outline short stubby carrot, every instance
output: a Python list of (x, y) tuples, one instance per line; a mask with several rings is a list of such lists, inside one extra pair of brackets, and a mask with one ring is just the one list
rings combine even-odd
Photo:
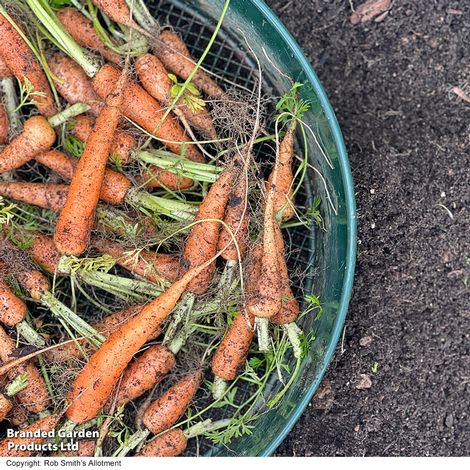
[[(189, 51), (186, 45), (179, 35), (169, 30), (165, 30), (160, 33), (155, 45), (155, 53), (163, 63), (166, 69), (185, 80), (190, 76), (196, 64)], [(198, 89), (203, 90), (209, 97), (217, 99), (224, 99), (226, 96), (224, 92), (209, 76), (205, 71), (199, 68), (192, 80)]]
[[(197, 162), (205, 162), (204, 158), (195, 145), (191, 144), (185, 132), (173, 116), (170, 113), (162, 122), (165, 112), (156, 100), (152, 97), (141, 87), (135, 83), (130, 82), (124, 91), (124, 98), (120, 109), (123, 114), (146, 130), (149, 134), (154, 134), (157, 138), (162, 140), (165, 146), (173, 152), (180, 155), (184, 153), (184, 157)], [(116, 83), (120, 74), (119, 70), (106, 63), (100, 70), (93, 80), (93, 86), (98, 95), (103, 99), (107, 97)]]
[(2, 39), (0, 42), (0, 55), (11, 71), (22, 84), (27, 79), (36, 93), (33, 99), (40, 113), (48, 117), (53, 116), (57, 112), (51, 91), (46, 76), (34, 54), (12, 24), (0, 13), (0, 36)]
[(23, 432), (30, 433), (34, 436), (36, 431), (39, 431), (39, 437), (25, 437), (6, 438), (0, 441), (0, 456), (5, 457), (28, 457), (40, 452), (33, 450), (29, 450), (29, 445), (38, 446), (40, 450), (41, 445), (46, 439), (47, 433), (53, 430), (59, 421), (59, 415), (49, 415), (36, 421), (22, 430)]
[(104, 57), (106, 61), (118, 64), (121, 62), (121, 56), (107, 47), (99, 37), (94, 28), (92, 21), (87, 18), (74, 8), (66, 7), (67, 8), (62, 8), (57, 11), (57, 17), (67, 31), (72, 37), (76, 43), (83, 47), (91, 49), (96, 51)]
[[(14, 326), (25, 319), (27, 311), (26, 305), (20, 298), (15, 295), (10, 287), (4, 279), (0, 278), (0, 322), (10, 327)], [(0, 263), (0, 271), (7, 268)]]
[(182, 429), (176, 428), (177, 429), (172, 429), (158, 436), (146, 444), (135, 456), (140, 457), (174, 457), (180, 455), (186, 450), (187, 444), (187, 439)]
[(4, 106), (2, 102), (0, 100), (0, 145), (2, 145), (6, 143), (8, 139), (9, 131), (9, 122), (7, 113)]
[(34, 116), (25, 121), (23, 131), (12, 140), (0, 153), (0, 174), (16, 169), (31, 160), (34, 156), (51, 148), (57, 138), (54, 130), (43, 116)]
[(48, 64), (55, 78), (54, 84), (59, 94), (70, 104), (81, 103), (87, 103), (90, 107), (90, 111), (93, 115), (97, 116), (103, 107), (103, 103), (94, 90), (91, 79), (86, 74), (78, 64), (63, 53), (54, 53), (48, 60)]
[(201, 371), (197, 370), (186, 375), (171, 387), (148, 407), (143, 416), (143, 423), (149, 431), (155, 434), (159, 434), (174, 425), (187, 409), (195, 395), (199, 387), (202, 377)]

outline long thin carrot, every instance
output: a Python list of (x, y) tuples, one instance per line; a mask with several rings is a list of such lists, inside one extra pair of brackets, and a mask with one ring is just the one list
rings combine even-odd
[(60, 95), (70, 104), (81, 103), (89, 104), (91, 113), (97, 116), (103, 107), (103, 103), (94, 90), (91, 79), (85, 73), (79, 65), (63, 53), (54, 53), (48, 60), (48, 64), (52, 72), (55, 77), (54, 82), (56, 88)]
[[(173, 101), (171, 91), (174, 84), (163, 64), (157, 57), (151, 54), (144, 54), (137, 59), (135, 63), (135, 68), (140, 81), (145, 89), (151, 95), (158, 101), (166, 106), (171, 106)], [(185, 98), (181, 98), (173, 109), (173, 112), (179, 117), (184, 119), (207, 138), (217, 139), (217, 133), (211, 115), (207, 110), (204, 101), (194, 95), (190, 94), (187, 99), (188, 103), (193, 98), (193, 104), (190, 108), (185, 102)]]
[(0, 100), (0, 145), (2, 145), (6, 143), (8, 139), (9, 129), (9, 122), (7, 113), (4, 106), (2, 102)]
[(87, 18), (74, 8), (66, 7), (68, 8), (61, 8), (57, 13), (57, 17), (67, 31), (80, 46), (94, 50), (98, 52), (109, 62), (117, 64), (121, 63), (121, 56), (108, 48), (99, 37), (94, 28), (92, 21)]
[[(191, 144), (186, 134), (174, 117), (169, 114), (163, 122), (161, 121), (165, 114), (158, 102), (148, 94), (145, 90), (135, 83), (130, 82), (127, 86), (123, 93), (124, 97), (120, 110), (125, 116), (134, 121), (142, 127), (149, 133), (164, 141), (165, 146), (173, 152), (181, 155), (184, 152), (185, 157), (191, 160), (204, 163), (204, 159), (195, 145)], [(93, 80), (94, 89), (101, 98), (105, 99), (116, 84), (120, 74), (119, 70), (106, 63), (100, 70)]]
[(204, 270), (214, 260), (209, 260), (208, 262), (187, 272), (183, 277), (174, 283), (164, 292), (145, 307), (141, 313), (131, 319), (111, 335), (93, 356), (76, 379), (68, 399), (70, 403), (66, 413), (69, 419), (76, 423), (80, 423), (93, 418), (106, 402), (115, 384), (127, 365), (140, 348), (145, 344), (151, 334), (171, 312), (186, 289), (189, 282)]
[(23, 85), (27, 79), (31, 85), (35, 94), (33, 98), (41, 114), (43, 114), (48, 117), (53, 116), (57, 111), (53, 99), (52, 93), (45, 75), (39, 63), (31, 50), (13, 25), (8, 21), (6, 17), (0, 14), (0, 36), (2, 39), (0, 42), (0, 55), (3, 59), (11, 71)]
[(123, 104), (123, 90), (126, 86), (127, 80), (127, 73), (126, 68), (116, 82), (105, 106), (97, 118), (93, 131), (88, 140), (76, 171), (71, 182), (65, 205), (60, 214), (54, 233), (54, 241), (61, 254), (78, 256), (86, 250), (91, 230), (94, 223), (96, 208), (98, 204), (102, 184), (111, 148), (113, 137), (119, 121), (120, 115), (119, 107)]
[(48, 150), (54, 144), (56, 137), (54, 130), (43, 116), (34, 116), (25, 121), (22, 133), (15, 137), (0, 153), (0, 174), (19, 168), (34, 157), (38, 153)]
[[(25, 303), (20, 298), (15, 295), (8, 284), (4, 280), (0, 278), (0, 322), (11, 327), (25, 319), (27, 310)], [(5, 269), (5, 265), (0, 262), (0, 270)]]
[[(160, 33), (155, 45), (155, 53), (163, 63), (166, 69), (185, 80), (190, 76), (195, 66), (195, 62), (190, 53), (186, 45), (179, 35), (169, 30), (165, 30)], [(198, 69), (192, 80), (198, 89), (203, 90), (209, 97), (223, 100), (226, 96), (224, 92), (209, 76), (204, 70)]]
[(7, 438), (0, 441), (0, 455), (3, 457), (28, 457), (37, 453), (33, 450), (28, 450), (28, 445), (39, 446), (46, 440), (47, 433), (53, 430), (59, 421), (59, 415), (50, 415), (38, 420), (34, 423), (21, 430), (28, 436), (29, 432), (33, 436), (35, 436), (35, 432), (39, 431), (39, 437), (23, 437)]

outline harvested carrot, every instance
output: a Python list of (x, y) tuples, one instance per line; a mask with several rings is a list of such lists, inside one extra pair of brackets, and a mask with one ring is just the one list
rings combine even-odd
[[(135, 68), (140, 81), (147, 92), (151, 95), (158, 101), (166, 106), (170, 106), (173, 101), (171, 94), (172, 87), (174, 85), (163, 64), (157, 57), (151, 54), (144, 54), (137, 59), (135, 63)], [(189, 101), (192, 97), (194, 105), (190, 107), (186, 104), (184, 98), (180, 98), (173, 111), (178, 117), (184, 119), (207, 138), (217, 139), (217, 135), (211, 115), (206, 109), (204, 101), (194, 95), (190, 95), (187, 100)]]
[(64, 54), (57, 53), (52, 55), (48, 62), (49, 67), (56, 78), (54, 82), (56, 88), (59, 93), (69, 104), (73, 104), (81, 102), (89, 105), (91, 113), (97, 116), (103, 107), (103, 104), (93, 88), (92, 81), (78, 64)]
[(172, 457), (180, 455), (186, 450), (187, 444), (187, 439), (184, 433), (179, 427), (175, 429), (172, 429), (158, 436), (143, 447), (141, 451), (136, 454), (136, 456), (147, 457)]
[(0, 422), (1, 422), (6, 418), (13, 406), (10, 400), (1, 393), (0, 394)]
[(121, 56), (108, 48), (99, 37), (94, 28), (92, 21), (87, 18), (74, 8), (66, 7), (58, 10), (57, 17), (67, 31), (78, 44), (83, 47), (95, 50), (104, 57), (106, 61), (118, 64), (121, 62)]
[(6, 143), (8, 139), (9, 129), (9, 122), (7, 113), (4, 106), (2, 102), (0, 100), (0, 145), (2, 145)]
[(127, 4), (125, 0), (92, 0), (93, 4), (105, 13), (114, 21), (121, 24), (145, 34), (145, 31), (143, 30), (133, 21), (131, 13)]
[[(99, 191), (99, 198), (105, 202), (115, 205), (120, 205), (124, 203), (127, 194), (132, 185), (129, 179), (121, 173), (105, 167), (104, 174), (101, 186), (101, 191)], [(59, 151), (49, 151), (37, 155), (36, 160), (45, 166), (61, 175), (64, 179), (73, 180), (79, 165), (80, 160), (70, 157)]]
[(55, 457), (93, 457), (95, 452), (96, 444), (96, 440), (80, 440), (78, 444), (79, 449), (75, 451), (67, 451), (59, 452), (52, 455)]
[(127, 367), (120, 382), (116, 397), (109, 401), (116, 404), (116, 408), (122, 406), (139, 397), (148, 390), (158, 383), (172, 369), (175, 364), (175, 357), (164, 345), (156, 345), (151, 347)]
[(133, 255), (132, 251), (122, 247), (119, 243), (113, 242), (102, 238), (94, 237), (91, 242), (93, 247), (97, 249), (100, 253), (107, 254), (115, 258), (116, 263), (133, 273), (155, 283), (160, 283), (166, 280), (173, 281), (177, 279), (179, 267), (179, 260), (178, 256), (158, 253), (142, 250), (137, 259)]
[(150, 405), (145, 412), (143, 418), (143, 422), (149, 431), (155, 434), (159, 434), (174, 425), (183, 414), (194, 397), (201, 381), (202, 375), (200, 370), (187, 374)]
[(74, 382), (72, 390), (68, 397), (70, 404), (66, 412), (68, 418), (77, 424), (94, 418), (107, 400), (115, 384), (127, 365), (153, 332), (171, 312), (186, 289), (190, 281), (203, 271), (212, 260), (187, 272), (183, 277), (174, 283), (158, 297), (144, 307), (142, 311), (123, 325), (111, 335), (91, 358)]
[[(204, 162), (204, 158), (193, 144), (190, 144), (189, 140), (185, 132), (172, 115), (168, 115), (162, 123), (164, 112), (158, 102), (148, 94), (145, 90), (135, 83), (130, 82), (125, 89), (123, 94), (124, 98), (120, 110), (124, 115), (144, 128), (148, 133), (153, 134), (158, 138), (162, 140), (166, 147), (175, 153), (180, 154), (184, 153), (185, 157), (196, 162)], [(100, 70), (93, 80), (93, 85), (95, 90), (100, 97), (104, 99), (108, 96), (118, 80), (120, 73), (117, 69), (106, 63)], [(183, 148), (182, 143), (186, 143)]]
[(57, 113), (52, 94), (45, 74), (42, 69), (34, 54), (12, 24), (8, 21), (6, 17), (0, 14), (0, 36), (2, 39), (0, 42), (0, 55), (11, 71), (23, 85), (27, 78), (35, 93), (33, 99), (40, 113), (48, 117), (52, 116)]
[[(126, 164), (131, 161), (132, 151), (136, 149), (138, 144), (137, 140), (128, 132), (117, 130), (114, 135), (114, 141), (111, 147), (111, 155), (117, 158), (120, 164)], [(73, 135), (83, 142), (87, 142), (88, 138), (91, 134), (94, 125), (94, 121), (92, 118), (84, 116), (77, 116), (74, 120), (74, 126), (71, 131)]]
[(25, 250), (30, 255), (32, 260), (42, 268), (52, 274), (60, 276), (61, 274), (58, 270), (61, 257), (60, 253), (55, 248), (52, 238), (38, 232), (29, 232), (26, 236), (30, 242), (30, 246)]
[(0, 174), (19, 168), (39, 153), (48, 150), (54, 144), (56, 137), (54, 130), (43, 116), (34, 116), (25, 121), (22, 133), (15, 137), (0, 153)]
[[(186, 45), (179, 35), (169, 30), (163, 30), (160, 34), (155, 46), (155, 53), (163, 63), (166, 69), (185, 80), (190, 76), (196, 64), (189, 51)], [(199, 68), (192, 80), (198, 89), (203, 90), (207, 96), (217, 99), (224, 99), (226, 96), (224, 92), (209, 76), (205, 71)]]
[(56, 212), (59, 212), (64, 206), (69, 186), (62, 184), (40, 183), (18, 182), (6, 182), (0, 181), (0, 195), (14, 200), (23, 202)]
[(180, 190), (190, 188), (194, 184), (193, 180), (186, 177), (181, 177), (176, 174), (151, 165), (142, 175), (139, 179), (139, 183), (144, 184), (148, 189), (164, 187), (173, 190)]
[[(212, 185), (207, 195), (199, 208), (195, 221), (202, 221), (193, 225), (185, 244), (181, 265), (183, 269), (189, 269), (204, 263), (216, 254), (221, 224), (217, 220), (223, 220), (225, 211), (233, 185), (237, 175), (237, 168), (234, 164), (227, 166), (216, 182)], [(215, 263), (212, 263), (196, 278), (189, 284), (188, 291), (197, 294), (202, 294), (206, 292), (210, 285), (215, 271)]]
[[(9, 380), (13, 380), (18, 376), (22, 374), (26, 374), (27, 380), (27, 387), (18, 392), (15, 396), (18, 400), (29, 412), (38, 413), (46, 409), (50, 403), (47, 387), (42, 376), (33, 363), (27, 362), (11, 369), (8, 373)], [(8, 335), (2, 327), (0, 327), (0, 359), (5, 363), (14, 359), (10, 356), (16, 349), (15, 341)]]
[(6, 78), (8, 78), (12, 76), (12, 73), (5, 62), (1, 56), (0, 57), (0, 80)]
[[(292, 169), (292, 161), (294, 153), (294, 145), (295, 133), (298, 121), (294, 119), (291, 124), (279, 146), (279, 153), (278, 170), (279, 174), (275, 188), (274, 205), (274, 210), (276, 214), (280, 212), (283, 221), (290, 220), (295, 214), (292, 203), (293, 183), (294, 177)], [(269, 191), (273, 177), (274, 170), (268, 178), (267, 191)]]
[[(11, 327), (24, 320), (27, 311), (25, 303), (21, 299), (16, 296), (6, 282), (0, 278), (0, 322)], [(2, 266), (3, 263), (0, 263), (0, 270), (6, 270), (4, 265)]]
[[(52, 431), (58, 423), (60, 417), (57, 415), (50, 415), (40, 419), (20, 431), (29, 437), (22, 437), (6, 438), (0, 441), (0, 455), (3, 457), (28, 457), (37, 453), (40, 449), (41, 444), (44, 443), (48, 432)], [(39, 431), (39, 437), (32, 437), (36, 431)], [(33, 450), (29, 450), (29, 446), (33, 445)], [(38, 446), (38, 451), (34, 450), (34, 446)]]
[(96, 209), (99, 199), (107, 162), (110, 153), (113, 137), (117, 127), (120, 116), (119, 108), (122, 104), (123, 92), (127, 82), (127, 73), (126, 68), (118, 78), (105, 106), (98, 116), (93, 131), (88, 140), (70, 185), (65, 205), (61, 212), (55, 228), (54, 239), (57, 248), (62, 254), (79, 256), (87, 249), (91, 229), (94, 223)]

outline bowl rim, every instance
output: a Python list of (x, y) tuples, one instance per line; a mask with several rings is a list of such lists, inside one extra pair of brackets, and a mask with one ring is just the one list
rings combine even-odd
[(329, 123), (338, 153), (338, 158), (344, 187), (347, 218), (347, 242), (346, 265), (341, 297), (332, 334), (319, 369), (319, 373), (315, 381), (311, 384), (302, 400), (297, 405), (289, 420), (277, 436), (262, 452), (260, 456), (269, 456), (273, 454), (292, 429), (311, 400), (326, 372), (331, 362), (344, 326), (349, 303), (352, 293), (356, 259), (357, 237), (356, 205), (353, 180), (347, 152), (337, 119), (326, 93), (312, 66), (298, 43), (269, 6), (262, 0), (251, 0), (254, 5), (271, 24), (282, 37), (290, 48), (301, 66), (312, 86), (318, 98)]

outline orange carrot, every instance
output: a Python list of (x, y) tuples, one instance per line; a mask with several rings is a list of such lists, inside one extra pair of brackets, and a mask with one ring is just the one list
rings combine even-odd
[(89, 105), (91, 113), (97, 116), (103, 107), (103, 103), (94, 90), (91, 79), (85, 73), (81, 67), (71, 59), (64, 54), (60, 53), (54, 53), (48, 61), (48, 64), (55, 77), (54, 82), (56, 88), (59, 93), (69, 104), (73, 104), (81, 102)]
[[(156, 45), (155, 53), (163, 63), (166, 69), (185, 80), (189, 77), (196, 64), (189, 51), (186, 45), (179, 35), (169, 30), (163, 30), (160, 35)], [(192, 80), (198, 89), (203, 90), (210, 98), (222, 99), (226, 97), (224, 92), (209, 76), (205, 71), (199, 68)]]
[(78, 440), (79, 449), (74, 451), (68, 451), (58, 452), (52, 455), (54, 457), (93, 457), (95, 452), (96, 444), (96, 440)]
[[(124, 97), (120, 110), (125, 116), (134, 121), (148, 132), (157, 136), (157, 138), (164, 140), (165, 146), (173, 152), (178, 154), (182, 154), (183, 150), (181, 142), (189, 142), (187, 135), (172, 115), (168, 115), (162, 123), (162, 119), (165, 114), (158, 102), (148, 94), (145, 90), (135, 83), (131, 82), (127, 86), (123, 93)], [(100, 70), (93, 80), (93, 86), (98, 95), (103, 99), (107, 97), (119, 78), (120, 71), (108, 64), (106, 64)], [(185, 146), (185, 157), (191, 160), (199, 162), (204, 162), (204, 158), (193, 144), (187, 143)]]
[(116, 397), (111, 399), (109, 403), (114, 402), (116, 407), (122, 406), (139, 397), (149, 390), (168, 374), (175, 364), (175, 357), (164, 345), (156, 345), (149, 348), (138, 358), (127, 367), (120, 382)]
[(6, 418), (13, 406), (10, 400), (1, 393), (0, 394), (0, 422), (1, 422)]
[(24, 437), (6, 438), (0, 441), (0, 456), (5, 457), (28, 457), (37, 453), (39, 451), (32, 450), (28, 450), (28, 445), (39, 446), (45, 441), (46, 437), (43, 437), (43, 433), (47, 433), (53, 430), (59, 421), (59, 415), (51, 415), (38, 420), (34, 423), (21, 430), (22, 432), (29, 433), (33, 433), (40, 430), (40, 437)]
[(8, 78), (12, 76), (12, 73), (5, 62), (1, 56), (0, 57), (0, 80), (6, 78)]
[(50, 87), (41, 66), (31, 50), (18, 32), (4, 16), (0, 13), (0, 36), (2, 39), (0, 42), (0, 55), (11, 71), (23, 85), (26, 79), (29, 80), (35, 93), (41, 93), (33, 96), (33, 98), (41, 114), (50, 117), (57, 113)]
[[(27, 387), (18, 392), (15, 396), (20, 403), (29, 411), (33, 413), (39, 413), (48, 407), (50, 403), (47, 387), (42, 376), (34, 364), (30, 362), (26, 362), (10, 370), (7, 374), (10, 380), (14, 380), (18, 376), (22, 374), (26, 374), (27, 380)], [(5, 363), (14, 359), (11, 355), (16, 349), (15, 341), (8, 335), (2, 327), (0, 327), (0, 359)]]
[(4, 106), (2, 102), (0, 102), (0, 145), (2, 145), (6, 143), (8, 139), (9, 129), (9, 122), (7, 113)]
[(58, 249), (62, 254), (79, 256), (86, 250), (91, 230), (94, 223), (95, 213), (98, 202), (113, 139), (120, 116), (119, 108), (122, 104), (123, 93), (127, 80), (127, 73), (126, 68), (117, 81), (111, 93), (108, 97), (107, 103), (97, 118), (94, 129), (88, 140), (83, 153), (71, 182), (65, 205), (60, 214), (54, 233), (54, 241)]
[(194, 397), (201, 382), (202, 374), (200, 370), (187, 374), (150, 405), (145, 412), (143, 418), (143, 422), (149, 431), (155, 434), (159, 434), (174, 425), (183, 414)]
[(100, 253), (107, 254), (113, 257), (119, 265), (123, 267), (132, 273), (142, 277), (154, 283), (160, 283), (165, 280), (174, 281), (178, 276), (179, 264), (179, 260), (178, 256), (158, 253), (142, 250), (139, 254), (138, 259), (132, 256), (132, 250), (124, 248), (118, 243), (107, 240), (102, 238), (94, 237), (91, 242), (93, 247), (97, 249)]
[[(202, 221), (193, 225), (185, 244), (182, 261), (182, 268), (187, 269), (201, 265), (214, 256), (217, 250), (221, 223), (216, 220), (223, 220), (225, 211), (229, 198), (237, 173), (237, 167), (229, 164), (210, 189), (209, 192), (200, 206), (196, 216), (195, 221)], [(197, 294), (202, 294), (206, 292), (210, 285), (215, 269), (215, 263), (212, 263), (195, 279), (189, 284), (188, 291)]]
[[(158, 101), (166, 106), (170, 106), (173, 101), (171, 94), (171, 90), (174, 85), (161, 61), (155, 56), (151, 54), (144, 54), (137, 59), (135, 63), (135, 68), (140, 81), (147, 92), (151, 95)], [(178, 117), (184, 119), (207, 138), (217, 139), (217, 133), (215, 129), (211, 115), (204, 106), (204, 102), (194, 109), (188, 107), (183, 98), (180, 99), (173, 111)]]
[[(27, 310), (24, 302), (16, 296), (6, 282), (0, 278), (0, 322), (11, 327), (25, 319)], [(0, 268), (2, 271), (7, 268), (0, 261)]]
[(37, 232), (28, 232), (24, 238), (30, 241), (30, 246), (25, 250), (34, 262), (46, 271), (57, 276), (64, 275), (57, 271), (61, 257), (60, 253), (56, 249), (51, 237)]
[(204, 270), (213, 259), (208, 262), (187, 272), (183, 277), (174, 283), (158, 297), (144, 307), (141, 313), (131, 319), (113, 333), (109, 337), (101, 347), (91, 358), (74, 382), (72, 390), (68, 397), (70, 404), (66, 412), (68, 418), (77, 424), (94, 418), (107, 400), (115, 384), (127, 365), (140, 348), (145, 344), (151, 334), (171, 312), (186, 289), (189, 282)]
[(74, 8), (68, 8), (62, 8), (57, 11), (57, 17), (67, 31), (72, 37), (76, 43), (83, 47), (95, 50), (101, 54), (108, 62), (118, 64), (122, 61), (120, 55), (114, 52), (107, 47), (99, 37), (94, 28), (92, 21), (87, 18)]
[(180, 190), (190, 188), (194, 184), (193, 180), (185, 177), (181, 177), (176, 174), (151, 165), (142, 175), (139, 179), (139, 183), (144, 184), (148, 189), (164, 187), (174, 190)]
[(135, 29), (140, 32), (146, 34), (144, 30), (143, 30), (133, 21), (131, 13), (127, 4), (125, 0), (92, 0), (93, 4), (102, 11), (114, 21), (130, 28)]
[[(111, 155), (116, 156), (121, 164), (126, 164), (131, 161), (132, 151), (137, 148), (138, 143), (134, 137), (128, 132), (117, 130), (114, 135), (114, 141), (111, 147)], [(84, 116), (77, 116), (74, 120), (74, 126), (71, 133), (81, 141), (86, 143), (88, 138), (91, 134), (94, 125), (94, 121), (92, 118)]]
[(187, 439), (184, 433), (179, 427), (175, 429), (172, 429), (158, 436), (143, 447), (142, 450), (135, 454), (135, 456), (146, 457), (172, 457), (180, 455), (186, 450), (187, 444)]
[[(123, 174), (105, 167), (101, 188), (99, 192), (99, 198), (105, 202), (115, 205), (120, 205), (125, 202), (125, 198), (132, 184), (128, 178)], [(81, 161), (68, 156), (61, 152), (57, 151), (50, 151), (36, 155), (36, 160), (45, 166), (61, 175), (64, 179), (73, 180), (78, 169), (79, 163)]]
[(56, 212), (59, 212), (64, 206), (69, 186), (62, 184), (40, 183), (18, 182), (4, 182), (0, 181), (0, 195), (14, 200), (23, 202)]
[(43, 116), (34, 116), (25, 121), (22, 133), (16, 136), (0, 153), (0, 174), (19, 168), (34, 157), (38, 153), (48, 150), (54, 144), (56, 137), (54, 130)]

